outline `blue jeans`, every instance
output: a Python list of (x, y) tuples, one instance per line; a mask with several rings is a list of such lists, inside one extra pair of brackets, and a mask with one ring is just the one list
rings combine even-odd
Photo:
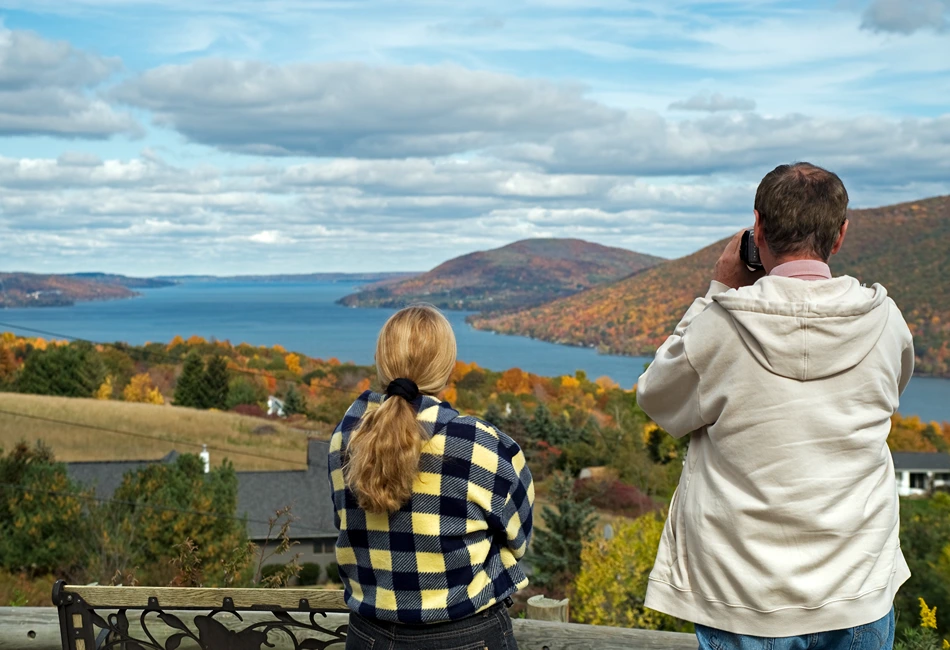
[(345, 650), (517, 650), (517, 643), (513, 635), (511, 619), (504, 604), (498, 604), (486, 610), (457, 621), (422, 625), (407, 625), (372, 620), (350, 612)]
[(737, 634), (723, 631), (697, 624), (695, 628), (700, 650), (891, 650), (894, 642), (895, 628), (895, 616), (893, 608), (889, 614), (875, 622), (856, 627), (812, 634), (798, 636), (771, 638)]

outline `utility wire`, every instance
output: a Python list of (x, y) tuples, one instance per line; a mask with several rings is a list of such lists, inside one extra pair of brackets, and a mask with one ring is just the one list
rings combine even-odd
[[(36, 420), (129, 436), (196, 447), (200, 447), (204, 444), (175, 438), (160, 437), (133, 431), (127, 431), (67, 420), (61, 420), (0, 409), (0, 414)], [(5, 327), (62, 339), (66, 339), (88, 343), (92, 345), (105, 345), (116, 347), (116, 343), (104, 343), (76, 336), (0, 321), (0, 327)], [(281, 458), (209, 445), (207, 449), (226, 453), (296, 465), (302, 465), (302, 463), (285, 458)], [(227, 368), (231, 371), (248, 374), (258, 377), (267, 373), (239, 368)], [(321, 389), (334, 390), (351, 396), (355, 392), (335, 386), (320, 386)], [(180, 360), (171, 358), (166, 351), (164, 355), (166, 360), (176, 362)]]
[[(4, 327), (52, 337), (60, 339), (67, 339), (72, 341), (88, 343), (92, 345), (97, 345), (117, 347), (117, 343), (100, 342), (85, 338), (68, 335), (35, 328), (28, 327), (6, 322), (0, 322), (0, 327)], [(252, 369), (232, 368), (228, 368), (228, 370), (236, 373), (245, 374), (257, 377), (267, 375), (267, 371), (259, 371)], [(324, 389), (336, 391), (350, 395), (354, 394), (355, 391), (333, 386), (320, 386), (321, 391)], [(170, 356), (166, 350), (164, 353), (164, 360), (177, 363), (181, 361)], [(282, 379), (278, 379), (274, 376), (274, 380), (286, 382), (292, 380)]]
[(13, 329), (17, 329), (29, 332), (57, 338), (68, 339), (76, 341), (82, 341), (92, 343), (96, 343), (79, 337), (75, 337), (67, 335), (54, 333), (47, 331), (14, 324), (10, 323), (0, 322), (0, 327), (8, 327)]
[[(163, 512), (171, 512), (224, 519), (242, 522), (271, 525), (270, 521), (251, 519), (244, 519), (239, 517), (212, 512), (207, 512), (163, 506), (134, 501), (120, 500), (90, 495), (75, 494), (67, 492), (40, 489), (13, 483), (0, 483), (0, 488), (9, 488), (33, 494), (42, 494), (52, 496), (59, 496), (108, 504), (128, 505)], [(297, 525), (296, 521), (291, 524), (291, 528), (302, 529), (317, 532), (332, 533), (332, 531), (327, 531), (310, 526), (302, 525)]]
[[(211, 450), (265, 460), (269, 460), (306, 467), (306, 464), (284, 458), (246, 452), (173, 438), (168, 438), (141, 433), (17, 412), (0, 409), (0, 414), (98, 431), (195, 447), (206, 447)], [(34, 493), (68, 497), (102, 503), (125, 505), (146, 508), (157, 511), (165, 511), (261, 524), (270, 525), (270, 521), (246, 519), (215, 513), (167, 507), (132, 501), (126, 501), (88, 495), (77, 495), (69, 493), (46, 490), (40, 490), (17, 484), (0, 483), (0, 487), (6, 487)], [(0, 321), (0, 326), (62, 339), (116, 347), (115, 343), (102, 343), (83, 338)], [(294, 523), (292, 528), (324, 533), (328, 531)], [(259, 376), (266, 373), (236, 368), (228, 368), (232, 371)], [(321, 389), (330, 389), (349, 394), (355, 392), (332, 386), (321, 386)], [(167, 360), (178, 361), (166, 355)]]
[(206, 447), (211, 450), (265, 460), (277, 461), (290, 464), (307, 466), (303, 463), (290, 459), (247, 452), (194, 442), (176, 438), (170, 438), (94, 425), (17, 412), (0, 409), (0, 414), (17, 417), (21, 417), (45, 422), (82, 428), (127, 436), (173, 443), (195, 447)]

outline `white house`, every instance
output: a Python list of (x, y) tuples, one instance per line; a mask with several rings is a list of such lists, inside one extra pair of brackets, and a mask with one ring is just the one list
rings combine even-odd
[(927, 452), (892, 452), (898, 491), (901, 496), (917, 496), (930, 494), (935, 490), (950, 489), (950, 454)]
[(280, 417), (286, 417), (285, 406), (283, 401), (274, 396), (269, 396), (267, 401), (268, 409), (267, 415), (276, 415)]

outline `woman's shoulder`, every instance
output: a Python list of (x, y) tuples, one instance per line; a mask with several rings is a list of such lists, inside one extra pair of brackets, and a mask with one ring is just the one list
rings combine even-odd
[(497, 449), (499, 454), (509, 458), (520, 452), (520, 447), (511, 437), (492, 423), (472, 415), (459, 415), (450, 421), (446, 427), (445, 433), (448, 438), (459, 438), (490, 449)]
[(367, 412), (378, 407), (383, 400), (385, 396), (366, 390), (352, 403), (335, 429), (335, 432), (346, 432), (355, 429)]

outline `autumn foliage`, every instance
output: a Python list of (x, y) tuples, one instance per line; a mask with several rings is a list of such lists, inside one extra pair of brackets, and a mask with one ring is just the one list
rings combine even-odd
[(576, 581), (575, 594), (576, 605), (571, 609), (575, 622), (620, 627), (675, 631), (691, 631), (691, 625), (644, 607), (643, 600), (650, 572), (653, 567), (664, 524), (663, 517), (651, 513), (630, 521), (617, 524), (611, 540), (596, 539), (586, 544), (581, 554), (581, 569)]
[(164, 398), (160, 391), (153, 385), (151, 377), (148, 373), (140, 373), (132, 377), (128, 385), (124, 388), (122, 393), (124, 401), (146, 403), (160, 405), (165, 403)]
[(604, 246), (576, 239), (533, 239), (516, 242), (497, 249), (476, 252), (447, 261), (427, 273), (398, 282), (385, 282), (341, 299), (342, 303), (349, 306), (376, 306), (397, 307), (420, 301), (430, 303), (442, 308), (493, 311), (531, 306), (572, 294), (591, 287), (617, 280), (659, 263), (662, 259), (624, 249)]
[[(835, 275), (849, 274), (868, 284), (881, 283), (900, 308), (914, 333), (918, 373), (950, 377), (950, 282), (944, 281), (950, 274), (950, 197), (939, 197), (881, 208), (849, 211), (850, 225), (843, 250), (832, 258), (831, 265)], [(612, 354), (651, 355), (664, 341), (694, 298), (706, 292), (713, 267), (728, 240), (722, 240), (683, 258), (666, 262), (630, 277), (530, 309), (499, 315), (481, 315), (471, 320), (476, 327), (508, 334), (519, 334), (553, 342), (592, 347)]]

